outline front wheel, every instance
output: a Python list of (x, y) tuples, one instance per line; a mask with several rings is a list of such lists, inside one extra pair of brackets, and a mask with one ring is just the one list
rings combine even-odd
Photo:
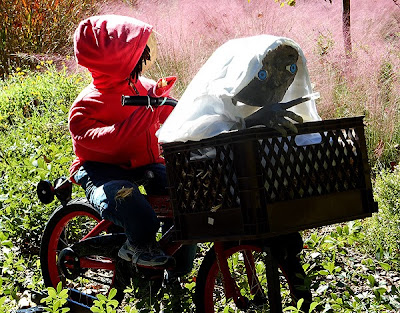
[[(256, 242), (252, 242), (248, 244), (228, 244), (224, 249), (224, 253), (228, 266), (230, 274), (235, 284), (235, 288), (239, 291), (243, 301), (237, 303), (231, 298), (226, 298), (223, 279), (214, 248), (210, 249), (205, 256), (199, 271), (196, 282), (196, 290), (195, 297), (196, 311), (205, 313), (222, 312), (270, 312), (271, 306), (268, 300), (267, 272), (266, 268), (268, 267), (264, 244)], [(299, 260), (293, 255), (279, 263), (280, 271), (280, 275), (281, 293), (283, 306), (290, 302), (296, 301), (301, 298), (305, 299), (305, 307), (311, 300), (311, 293), (304, 286), (304, 280), (300, 277), (305, 275)]]
[[(99, 293), (107, 294), (110, 289), (114, 286), (115, 272), (114, 260), (94, 255), (90, 259), (98, 261), (98, 264), (104, 264), (104, 268), (93, 268), (82, 266), (82, 260), (75, 259), (76, 268), (66, 268), (63, 270), (60, 266), (59, 258), (62, 258), (60, 252), (68, 252), (68, 248), (83, 239), (101, 220), (99, 213), (84, 199), (70, 201), (66, 206), (61, 206), (54, 211), (46, 225), (41, 241), (40, 254), (41, 270), (46, 287), (56, 287), (59, 282), (62, 282), (64, 288), (68, 288), (78, 293), (80, 298), (84, 295), (94, 296)], [(122, 300), (123, 294), (120, 290), (117, 295), (118, 300)], [(65, 275), (66, 270), (74, 273), (74, 275)]]

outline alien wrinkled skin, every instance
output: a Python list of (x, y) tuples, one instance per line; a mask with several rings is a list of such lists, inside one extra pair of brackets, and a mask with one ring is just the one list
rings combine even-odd
[(302, 118), (298, 115), (286, 109), (298, 104), (298, 103), (283, 104), (279, 103), (283, 98), (287, 90), (294, 80), (297, 71), (297, 67), (296, 63), (299, 56), (297, 50), (290, 46), (280, 46), (267, 54), (263, 60), (263, 67), (247, 86), (242, 89), (233, 99), (234, 102), (239, 101), (248, 105), (262, 107), (262, 108), (245, 119), (246, 127), (258, 125), (264, 125), (276, 129), (282, 133), (282, 135), (286, 135), (285, 127), (297, 132), (296, 128), (292, 122), (286, 118), (288, 118), (299, 123), (303, 122)]

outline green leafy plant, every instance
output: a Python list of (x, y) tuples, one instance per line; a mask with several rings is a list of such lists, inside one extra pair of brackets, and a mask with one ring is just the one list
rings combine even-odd
[(6, 303), (9, 301), (7, 301), (7, 297), (3, 296), (4, 297), (0, 297), (0, 313), (7, 313), (11, 312), (12, 308), (11, 306), (10, 308), (10, 303)]
[(113, 289), (111, 289), (107, 297), (100, 294), (96, 296), (98, 300), (94, 300), (94, 304), (91, 308), (91, 311), (95, 313), (116, 313), (116, 308), (118, 307), (119, 303), (118, 301), (113, 298), (117, 295), (117, 291), (114, 287)]
[(25, 72), (20, 69), (13, 74), (7, 82), (0, 82), (0, 140), (3, 144), (0, 148), (0, 174), (0, 230), (6, 231), (11, 239), (15, 240), (24, 252), (33, 252), (38, 251), (41, 235), (48, 216), (58, 203), (45, 206), (39, 202), (36, 192), (36, 186), (40, 179), (48, 179), (52, 181), (61, 176), (67, 176), (69, 164), (73, 160), (73, 155), (67, 123), (67, 117), (68, 109), (73, 100), (88, 81), (86, 77), (79, 74), (69, 74), (66, 69), (58, 70), (51, 64), (43, 64), (44, 72)]
[(47, 287), (48, 296), (42, 299), (40, 303), (46, 303), (47, 307), (43, 308), (48, 312), (55, 313), (65, 313), (70, 311), (70, 308), (63, 308), (63, 306), (67, 303), (68, 295), (68, 289), (64, 289), (62, 288), (62, 284), (63, 283), (59, 282), (56, 289), (52, 287)]
[[(329, 226), (330, 232), (313, 232), (306, 235), (305, 242), (306, 249), (303, 253), (303, 267), (306, 272), (309, 283), (313, 291), (314, 309), (319, 312), (390, 312), (390, 309), (396, 309), (400, 307), (398, 291), (395, 286), (388, 287), (386, 281), (380, 278), (379, 272), (385, 272), (393, 270), (394, 260), (382, 250), (382, 256), (386, 261), (375, 258), (365, 258), (360, 251), (363, 245), (372, 240), (368, 232), (369, 224), (365, 221), (353, 221), (348, 223)], [(357, 290), (356, 286), (363, 286), (362, 290)], [(293, 312), (297, 311), (292, 307)], [(309, 248), (310, 253), (306, 252)]]
[(1, 250), (0, 259), (1, 276), (0, 281), (0, 296), (5, 295), (12, 299), (17, 300), (19, 291), (24, 287), (25, 280), (25, 276), (20, 274), (27, 270), (26, 264), (26, 260), (21, 255), (19, 249), (14, 246), (7, 233), (0, 232), (0, 246)]
[(398, 247), (400, 240), (400, 168), (396, 167), (394, 171), (383, 169), (377, 173), (374, 185), (375, 199), (378, 203), (379, 211), (371, 218), (366, 220), (364, 229), (366, 236), (362, 246), (368, 254), (373, 254), (381, 262), (391, 264), (398, 270), (399, 268), (400, 251)]
[(299, 313), (309, 313), (314, 312), (314, 310), (318, 305), (318, 303), (316, 302), (312, 302), (308, 311), (306, 312), (304, 312), (301, 308), (304, 301), (304, 299), (299, 299), (296, 305), (297, 306), (288, 306), (282, 310), (284, 311), (282, 312)]

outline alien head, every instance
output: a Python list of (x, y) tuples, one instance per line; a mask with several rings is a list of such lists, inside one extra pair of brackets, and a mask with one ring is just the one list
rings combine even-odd
[(248, 105), (261, 107), (280, 102), (284, 96), (289, 87), (293, 82), (298, 69), (296, 64), (299, 56), (297, 50), (290, 46), (281, 45), (269, 53), (265, 56), (262, 62), (263, 66), (258, 72), (256, 76), (237, 94), (233, 98), (234, 101), (238, 101)]

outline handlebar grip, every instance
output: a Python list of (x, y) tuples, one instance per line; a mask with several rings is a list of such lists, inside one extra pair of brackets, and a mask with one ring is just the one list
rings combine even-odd
[(164, 105), (169, 105), (175, 107), (178, 101), (173, 99), (164, 97), (162, 98), (158, 98), (147, 96), (122, 96), (121, 101), (122, 106), (141, 106), (152, 107), (156, 107)]

